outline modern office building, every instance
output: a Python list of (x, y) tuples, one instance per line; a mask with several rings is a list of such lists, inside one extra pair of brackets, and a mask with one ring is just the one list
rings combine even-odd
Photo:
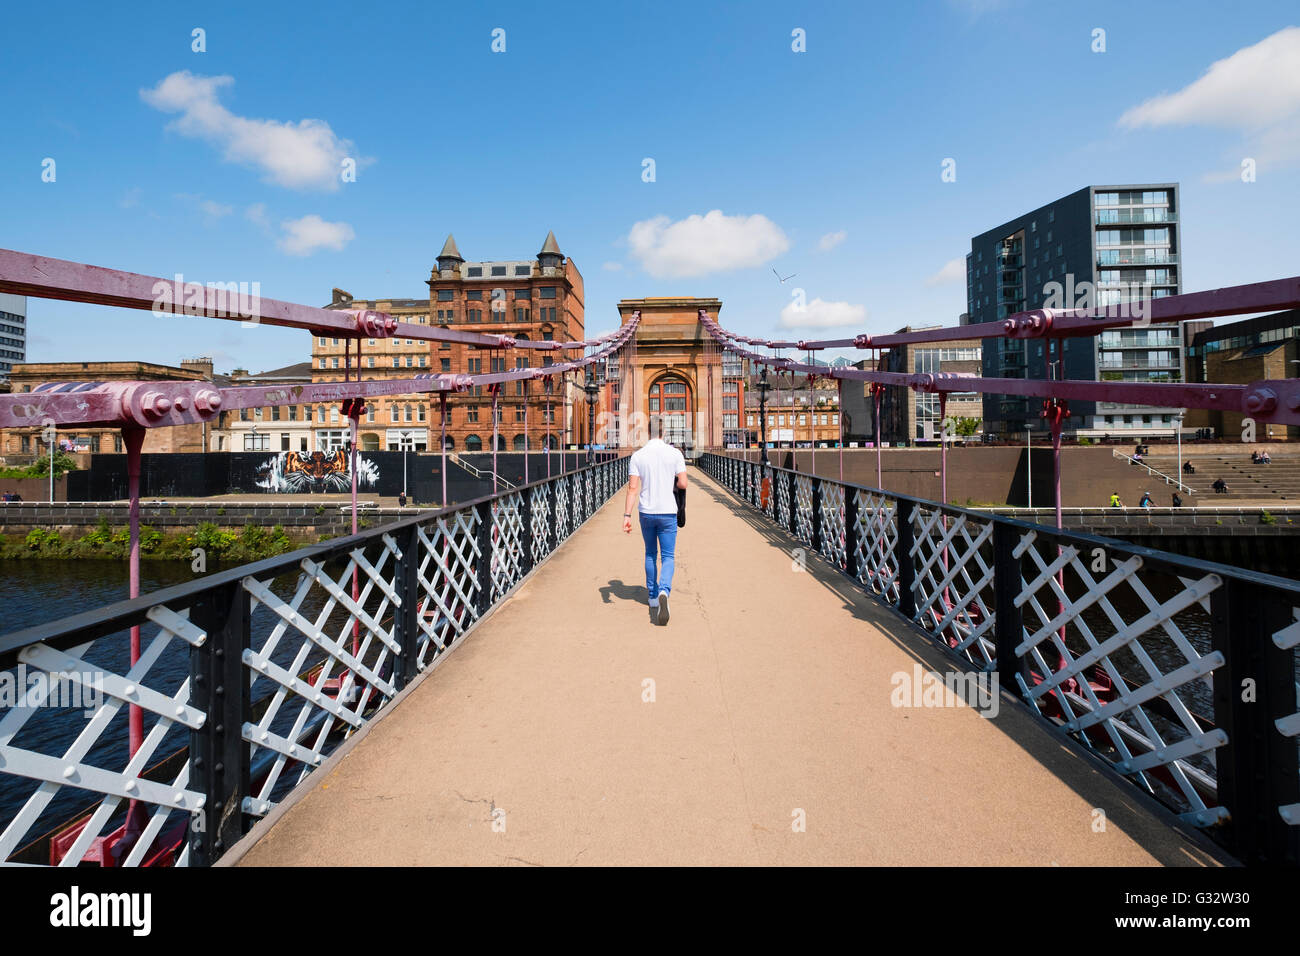
[(0, 293), (0, 382), (8, 381), (14, 364), (26, 362), (26, 297), (7, 293)]
[[(1137, 313), (1130, 303), (1181, 293), (1179, 189), (1177, 183), (1088, 186), (973, 237), (967, 260), (967, 310), (972, 324), (999, 321), (1010, 315), (1038, 308), (1107, 308)], [(1108, 331), (1093, 338), (1065, 339), (1060, 372), (1065, 378), (1104, 381), (1177, 382), (1184, 378), (1182, 330), (1174, 323)], [(1067, 432), (1082, 436), (1122, 433), (1150, 436), (1173, 433), (1179, 410), (1103, 402), (1071, 402)], [(1044, 378), (1048, 374), (1041, 340), (988, 340), (982, 355), (985, 376)], [(985, 431), (1004, 435), (1047, 427), (1040, 414), (1041, 400), (989, 394), (983, 400)]]
[[(1292, 378), (1300, 375), (1300, 310), (1290, 310), (1201, 329), (1193, 336), (1186, 350), (1188, 381), (1233, 384), (1248, 384), (1259, 380)], [(1185, 428), (1212, 428), (1215, 435), (1229, 437), (1241, 435), (1244, 415), (1238, 412), (1192, 409), (1186, 414)], [(1300, 427), (1260, 424), (1255, 427), (1259, 440), (1295, 439), (1300, 436)]]
[[(328, 309), (383, 311), (402, 322), (437, 325), (460, 330), (504, 334), (519, 339), (568, 341), (584, 339), (583, 279), (575, 264), (563, 255), (553, 234), (549, 232), (539, 253), (533, 259), (466, 262), (449, 234), (426, 283), (429, 287), (429, 298), (361, 300), (336, 287)], [(491, 351), (454, 343), (391, 338), (361, 340), (351, 353), (352, 368), (364, 379), (408, 378), (427, 373), (487, 373), (537, 364), (548, 365), (578, 356), (567, 352)], [(385, 397), (369, 404), (360, 424), (359, 435), (363, 449), (437, 450), (441, 423), (439, 398), (426, 393)], [(513, 382), (502, 390), (498, 404), (498, 449), (505, 450), (542, 449), (546, 433), (544, 387), (538, 382)], [(492, 450), (492, 396), (479, 385), (466, 393), (451, 393), (448, 403), (447, 448), (464, 451)], [(348, 365), (347, 341), (318, 335), (313, 341), (312, 368), (314, 381), (340, 381)], [(564, 409), (574, 412), (575, 399), (582, 396), (571, 375), (565, 389), (556, 384), (551, 395), (552, 443), (556, 448), (573, 429), (565, 426)], [(347, 441), (348, 426), (337, 405), (322, 409), (326, 419), (317, 421), (317, 450), (329, 451)]]

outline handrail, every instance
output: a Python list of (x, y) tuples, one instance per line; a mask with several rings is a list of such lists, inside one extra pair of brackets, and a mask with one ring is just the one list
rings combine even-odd
[[(1293, 676), (1300, 633), (1293, 608), (1300, 602), (1300, 582), (1080, 532), (935, 502), (709, 451), (699, 463), (723, 487), (824, 561), (970, 668), (990, 674), (1035, 716), (1088, 747), (1107, 767), (1172, 808), (1185, 823), (1201, 828), (1246, 863), (1275, 863), (1300, 859), (1300, 759), (1294, 739), (1300, 732)], [(1233, 690), (1247, 675), (1276, 673), (1264, 695), (1241, 701)]]
[[(0, 670), (21, 666), (45, 674), (46, 682), (26, 694), (21, 707), (4, 711), (7, 735), (0, 747), (0, 783), (18, 779), (43, 785), (0, 818), (0, 863), (56, 863), (118, 856), (118, 865), (211, 865), (294, 788), (347, 737), (383, 711), (403, 689), (425, 674), (626, 483), (629, 459), (623, 455), (467, 502), (402, 516), (387, 524), (253, 563), (214, 571), (193, 581), (0, 636)], [(104, 717), (130, 703), (187, 735), (150, 733), (126, 767), (93, 759), (109, 741), (96, 739), (123, 726)], [(43, 728), (39, 738), (24, 739), (21, 727), (68, 679), (94, 698), (80, 708), (65, 704), (66, 724)], [(94, 660), (125, 660), (127, 630), (135, 628), (147, 650), (131, 668), (82, 660), (83, 645), (108, 639), (112, 645)], [(123, 800), (137, 824), (108, 831), (109, 812), (78, 814), (86, 790), (111, 807)], [(51, 786), (72, 816), (51, 836), (32, 828), (51, 797)]]
[(494, 477), (496, 481), (504, 485), (508, 488), (515, 488), (515, 484), (503, 477), (498, 473), (494, 473), (489, 469), (481, 470), (467, 462), (461, 460), (459, 453), (451, 456), (450, 460), (466, 471), (474, 477), (481, 480), (488, 480)]
[(1134, 465), (1144, 468), (1150, 474), (1163, 478), (1166, 484), (1172, 483), (1176, 483), (1180, 490), (1185, 490), (1190, 494), (1196, 494), (1197, 492), (1189, 486), (1184, 484), (1180, 479), (1175, 479), (1145, 464), (1145, 462), (1121, 452), (1116, 449), (1112, 449), (1112, 453), (1113, 457), (1125, 460)]

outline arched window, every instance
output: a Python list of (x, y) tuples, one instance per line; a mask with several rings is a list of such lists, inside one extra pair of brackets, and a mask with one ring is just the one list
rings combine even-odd
[(497, 451), (506, 451), (506, 441), (503, 435), (497, 434)]
[(466, 437), (465, 442), (465, 447), (466, 451), (473, 452), (482, 450), (483, 444), (481, 437), (476, 434), (471, 434)]
[(512, 446), (514, 451), (523, 451), (527, 449), (525, 436), (521, 434), (516, 434), (512, 440)]
[(544, 436), (543, 443), (544, 447), (550, 450), (559, 450), (559, 438), (553, 434), (548, 435)]
[(648, 396), (648, 411), (651, 418), (662, 418), (664, 425), (664, 441), (680, 447), (686, 444), (690, 434), (689, 430), (691, 398), (689, 388), (685, 380), (673, 375), (668, 375), (658, 380), (651, 386)]
[(445, 440), (444, 448), (447, 450), (454, 450), (455, 446), (455, 442), (453, 436), (447, 436)]

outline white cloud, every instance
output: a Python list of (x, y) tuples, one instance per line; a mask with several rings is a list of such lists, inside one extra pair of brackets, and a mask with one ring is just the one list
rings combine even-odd
[(355, 234), (351, 226), (343, 222), (334, 223), (323, 221), (319, 215), (311, 214), (296, 220), (286, 220), (280, 224), (285, 234), (279, 241), (280, 248), (292, 256), (307, 256), (321, 249), (341, 251), (348, 242), (355, 238)]
[(233, 212), (233, 207), (203, 197), (199, 195), (184, 193), (174, 194), (175, 198), (191, 206), (203, 214), (208, 224)]
[(966, 263), (964, 257), (958, 257), (948, 261), (939, 271), (928, 277), (925, 281), (926, 286), (933, 286), (944, 285), (966, 280)]
[(720, 210), (713, 210), (702, 216), (696, 214), (673, 223), (666, 215), (635, 223), (627, 237), (631, 252), (646, 272), (657, 278), (685, 278), (762, 265), (790, 248), (790, 241), (777, 225), (763, 215), (727, 216)]
[(817, 297), (800, 308), (794, 301), (783, 308), (780, 315), (780, 327), (785, 328), (825, 328), (855, 326), (861, 326), (865, 321), (867, 316), (866, 307), (845, 302), (826, 302)]
[(256, 203), (247, 207), (244, 214), (245, 218), (264, 229), (270, 229), (270, 223), (267, 213), (265, 204), (261, 203)]
[(248, 165), (262, 170), (267, 181), (290, 188), (335, 190), (339, 187), (342, 160), (349, 157), (356, 158), (360, 167), (369, 161), (357, 156), (352, 143), (336, 136), (327, 122), (315, 119), (304, 119), (296, 123), (243, 117), (230, 112), (218, 100), (218, 90), (235, 82), (229, 75), (209, 77), (178, 71), (166, 77), (153, 88), (139, 91), (144, 102), (163, 112), (181, 114), (168, 126), (183, 135), (204, 140), (218, 147), (227, 161)]
[(623, 267), (621, 263), (612, 261), (603, 263), (602, 268), (606, 271), (621, 271)]
[(1300, 110), (1300, 27), (1288, 27), (1211, 65), (1202, 77), (1176, 93), (1157, 96), (1125, 112), (1118, 122), (1126, 127), (1199, 124), (1248, 129), (1268, 126)]
[[(1156, 96), (1122, 113), (1118, 125), (1128, 128), (1199, 125), (1241, 130), (1246, 135), (1237, 153), (1255, 159), (1260, 167), (1300, 162), (1300, 27), (1289, 27), (1210, 65), (1204, 75), (1179, 91)], [(1208, 175), (1210, 181), (1237, 179), (1241, 169)]]
[(847, 233), (844, 229), (840, 231), (829, 233), (822, 236), (817, 244), (820, 251), (830, 251), (844, 241), (847, 237)]

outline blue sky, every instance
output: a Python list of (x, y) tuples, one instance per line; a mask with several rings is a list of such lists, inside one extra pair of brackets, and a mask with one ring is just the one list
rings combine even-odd
[[(585, 276), (588, 333), (612, 329), (619, 298), (675, 294), (720, 296), (723, 324), (744, 334), (823, 338), (924, 323), (953, 324), (965, 306), (964, 278), (944, 266), (965, 255), (971, 235), (1089, 183), (1175, 181), (1182, 183), (1184, 290), (1191, 291), (1300, 273), (1300, 29), (1296, 3), (1049, 3), (1044, 0), (946, 0), (901, 4), (479, 4), (377, 3), (134, 5), (130, 15), (99, 3), (11, 5), (0, 97), (7, 120), (0, 158), (0, 246), (153, 275), (259, 283), (263, 296), (320, 305), (337, 285), (360, 297), (418, 297), (448, 231), (468, 259), (532, 257), (550, 228)], [(29, 361), (143, 358), (175, 365), (184, 356), (214, 354), (218, 370), (271, 368), (309, 357), (306, 333), (30, 299)], [(786, 328), (793, 288), (822, 303), (806, 315), (837, 326)], [(342, 183), (334, 172), (341, 156), (359, 160), (356, 182)], [(1256, 160), (1256, 181), (1241, 182), (1242, 158)], [(192, 51), (192, 29), (203, 28), (207, 52)], [(941, 180), (944, 159), (956, 160), (956, 182)], [(42, 182), (43, 159), (55, 159), (55, 182)], [(807, 52), (792, 51), (794, 29), (805, 31)], [(495, 28), (505, 30), (505, 52), (492, 52)], [(1105, 52), (1094, 52), (1094, 29), (1105, 30)], [(643, 182), (644, 159), (654, 159), (655, 181)]]

